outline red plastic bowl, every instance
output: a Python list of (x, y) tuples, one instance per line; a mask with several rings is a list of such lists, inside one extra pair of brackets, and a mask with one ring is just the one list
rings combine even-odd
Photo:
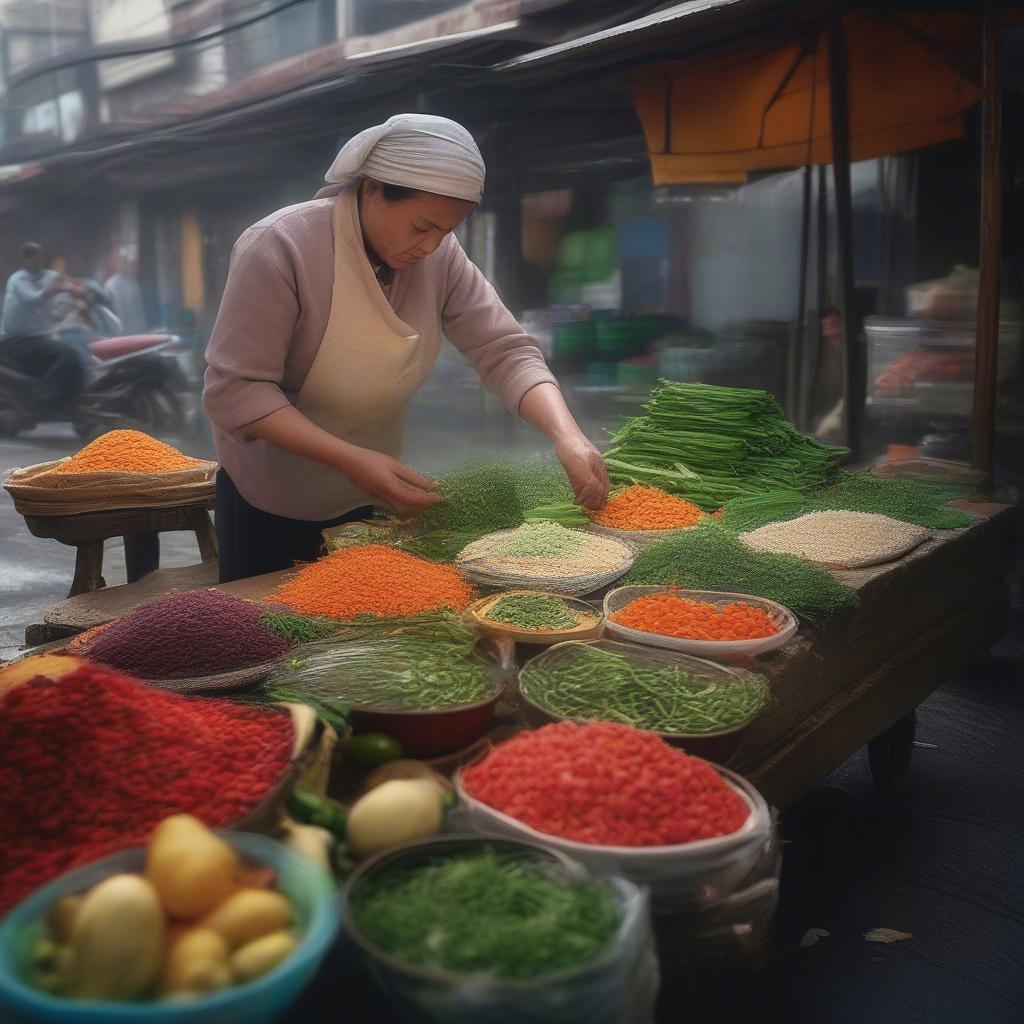
[(456, 751), (468, 746), (481, 737), (488, 728), (493, 717), (494, 708), (503, 690), (499, 687), (493, 695), (482, 701), (453, 708), (419, 711), (397, 711), (353, 706), (350, 719), (355, 732), (379, 732), (390, 736), (399, 742), (408, 756), (415, 758), (429, 758)]

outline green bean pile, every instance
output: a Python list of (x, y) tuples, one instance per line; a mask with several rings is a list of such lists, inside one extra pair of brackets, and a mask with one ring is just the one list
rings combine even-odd
[(494, 694), (501, 684), (490, 662), (475, 652), (476, 636), (455, 621), (437, 620), (390, 632), (368, 626), (330, 640), (307, 644), (294, 650), (286, 668), (267, 679), (262, 687), (265, 697), (328, 707), (342, 704), (388, 710), (434, 710), (476, 703)]
[(749, 594), (770, 599), (784, 605), (802, 619), (814, 621), (859, 604), (857, 591), (839, 583), (831, 574), (794, 556), (754, 551), (746, 547), (734, 532), (711, 521), (705, 521), (670, 538), (650, 546), (639, 553), (632, 568), (621, 581), (623, 585), (672, 585), (698, 590), (715, 590)]
[(490, 607), (485, 616), (486, 620), (507, 624), (525, 630), (560, 630), (571, 629), (580, 624), (580, 618), (566, 602), (554, 596), (523, 593), (504, 596)]
[(539, 864), (487, 850), (410, 866), (400, 865), (366, 879), (352, 893), (352, 914), (355, 924), (372, 943), (406, 963), (458, 973), (501, 979), (536, 980), (554, 972), (568, 970), (594, 959), (609, 944), (621, 925), (622, 914), (611, 892), (599, 884), (573, 879)]
[(604, 460), (614, 480), (654, 485), (695, 503), (706, 511), (714, 511), (732, 498), (786, 488), (807, 492), (828, 483), (849, 453), (847, 449), (830, 446), (802, 434), (787, 421), (776, 399), (767, 392), (663, 381), (651, 393), (645, 416), (630, 418), (614, 436)]
[(764, 708), (768, 699), (768, 687), (762, 678), (752, 675), (741, 680), (724, 682), (693, 674), (677, 666), (647, 668), (618, 653), (587, 644), (574, 644), (557, 647), (533, 660), (520, 674), (521, 693), (546, 711), (565, 718), (614, 721), (653, 731), (691, 735), (701, 735), (738, 727), (754, 719)]

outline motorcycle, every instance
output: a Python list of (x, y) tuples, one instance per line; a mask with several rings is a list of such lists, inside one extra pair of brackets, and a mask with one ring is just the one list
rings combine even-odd
[(40, 341), (65, 345), (77, 353), (81, 370), (80, 384), (71, 396), (55, 402), (40, 402), (35, 396), (38, 377), (27, 369), (24, 353), (31, 350), (31, 340), (20, 339), (20, 349), (13, 345), (5, 353), (5, 339), (0, 339), (0, 436), (10, 437), (46, 422), (70, 422), (76, 434), (86, 442), (112, 429), (133, 428), (152, 434), (193, 435), (201, 426), (194, 354), (180, 336), (165, 331), (124, 336), (120, 320), (112, 310), (106, 293), (96, 282), (83, 282), (79, 299), (67, 301), (71, 306), (64, 320)]

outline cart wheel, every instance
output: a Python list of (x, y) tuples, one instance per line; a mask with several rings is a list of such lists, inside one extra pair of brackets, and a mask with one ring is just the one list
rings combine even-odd
[(916, 709), (902, 718), (891, 727), (868, 743), (868, 761), (873, 781), (883, 797), (888, 800), (898, 800), (904, 798), (909, 790), (913, 744), (916, 733)]

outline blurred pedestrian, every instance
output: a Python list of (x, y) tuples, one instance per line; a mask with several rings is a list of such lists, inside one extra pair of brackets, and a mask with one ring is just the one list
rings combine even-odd
[(111, 299), (113, 310), (121, 321), (124, 334), (136, 334), (144, 332), (147, 326), (143, 305), (141, 290), (137, 278), (137, 262), (133, 257), (131, 250), (125, 247), (118, 252), (117, 271), (105, 282), (105, 288)]
[(843, 391), (844, 371), (843, 328), (842, 315), (837, 307), (833, 306), (825, 310), (820, 319), (821, 344), (819, 350), (813, 397), (814, 421), (814, 434), (818, 439), (832, 443), (841, 443), (843, 434)]
[(6, 286), (0, 331), (1, 335), (40, 335), (48, 333), (60, 322), (60, 316), (54, 309), (52, 301), (59, 292), (73, 290), (73, 284), (62, 275), (46, 267), (43, 247), (37, 243), (27, 241), (19, 249), (20, 268), (9, 277)]

